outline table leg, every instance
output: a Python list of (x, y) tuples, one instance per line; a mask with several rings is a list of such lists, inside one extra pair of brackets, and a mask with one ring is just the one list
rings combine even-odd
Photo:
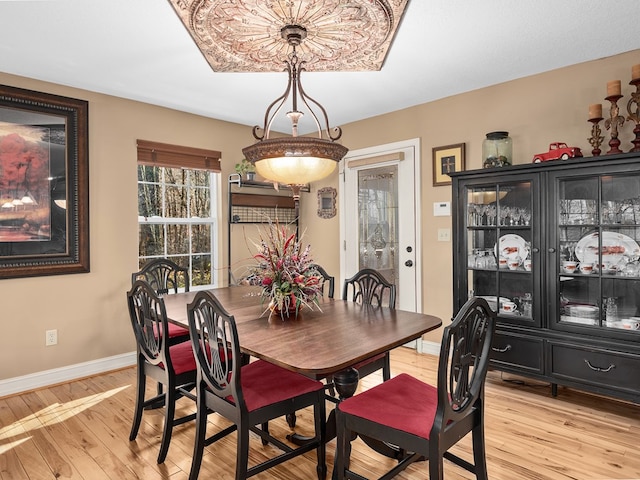
[[(351, 397), (356, 391), (359, 379), (359, 373), (355, 368), (350, 368), (334, 375), (333, 379), (335, 388), (339, 396), (337, 403), (344, 399)], [(336, 436), (336, 425), (335, 410), (332, 410), (327, 418), (326, 427), (326, 442), (333, 440)], [(287, 435), (287, 439), (299, 446), (311, 441), (312, 437), (304, 436), (297, 434)]]

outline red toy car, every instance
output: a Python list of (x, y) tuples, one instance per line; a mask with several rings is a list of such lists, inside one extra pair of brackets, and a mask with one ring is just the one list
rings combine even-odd
[(549, 144), (549, 151), (541, 154), (536, 154), (533, 159), (533, 163), (538, 163), (552, 160), (561, 159), (565, 160), (572, 157), (581, 157), (583, 156), (579, 147), (568, 147), (566, 143), (558, 142)]

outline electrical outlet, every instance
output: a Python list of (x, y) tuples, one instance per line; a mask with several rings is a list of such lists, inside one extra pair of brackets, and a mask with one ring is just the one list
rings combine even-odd
[(57, 330), (53, 329), (55, 330), (47, 330), (46, 332), (46, 336), (45, 345), (48, 346), (56, 345), (58, 342), (58, 334)]

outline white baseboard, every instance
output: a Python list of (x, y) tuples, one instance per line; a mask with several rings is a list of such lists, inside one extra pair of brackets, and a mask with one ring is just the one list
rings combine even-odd
[[(85, 377), (135, 365), (135, 352), (123, 354), (59, 368), (47, 370), (23, 376), (0, 380), (0, 398), (6, 396), (28, 391)], [(425, 341), (420, 338), (417, 342), (416, 349), (418, 353), (426, 354), (439, 355), (440, 343)]]
[(439, 356), (440, 352), (440, 348), (441, 344), (437, 342), (426, 341), (422, 339), (419, 339), (417, 347), (417, 352), (423, 354), (429, 354)]
[(131, 352), (123, 354), (82, 363), (59, 368), (47, 370), (23, 376), (0, 380), (0, 397), (6, 396), (73, 380), (105, 372), (135, 365), (136, 359), (136, 352)]

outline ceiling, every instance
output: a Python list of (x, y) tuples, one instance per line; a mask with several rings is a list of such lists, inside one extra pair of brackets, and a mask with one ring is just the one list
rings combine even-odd
[[(302, 80), (306, 92), (326, 108), (332, 127), (507, 81), (640, 48), (640, 2), (636, 0), (605, 2), (601, 0), (484, 0), (410, 0), (381, 70), (365, 72), (304, 72)], [(262, 123), (266, 107), (285, 90), (287, 79), (285, 73), (226, 73), (213, 71), (167, 0), (0, 0), (0, 71), (139, 101), (249, 126)], [(275, 130), (289, 131), (288, 119), (274, 123)], [(314, 126), (300, 123), (301, 134), (313, 130)]]

